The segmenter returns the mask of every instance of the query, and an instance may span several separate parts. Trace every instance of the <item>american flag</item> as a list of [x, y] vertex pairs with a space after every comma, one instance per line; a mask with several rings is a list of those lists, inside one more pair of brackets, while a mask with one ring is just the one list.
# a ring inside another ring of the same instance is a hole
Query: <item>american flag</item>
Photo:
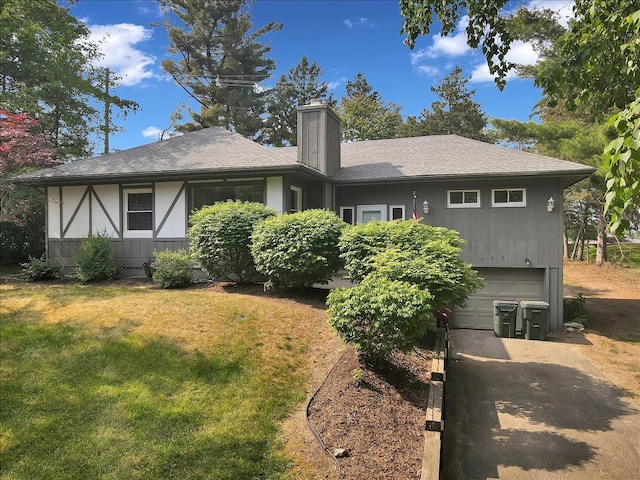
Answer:
[[417, 220], [418, 218], [417, 208], [416, 193], [414, 189], [413, 194], [413, 217], [412, 215], [413, 220]]

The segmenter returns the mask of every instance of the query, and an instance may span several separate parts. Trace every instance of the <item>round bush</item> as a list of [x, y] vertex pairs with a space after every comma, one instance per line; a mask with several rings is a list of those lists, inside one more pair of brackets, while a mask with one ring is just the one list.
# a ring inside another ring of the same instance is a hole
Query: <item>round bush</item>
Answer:
[[440, 227], [435, 227], [411, 220], [395, 220], [397, 221], [381, 222], [375, 221], [348, 227], [344, 230], [339, 244], [341, 252], [341, 257], [344, 261], [344, 267], [348, 274], [349, 279], [355, 282], [362, 281], [366, 275], [372, 272], [375, 268], [373, 264], [375, 256], [389, 248], [397, 248], [404, 251], [422, 251], [431, 241], [440, 241], [461, 250], [464, 242], [455, 231]]
[[430, 293], [420, 287], [404, 282], [369, 276], [352, 288], [341, 288], [332, 291], [327, 298], [329, 322], [342, 340], [355, 345], [357, 350], [375, 358], [384, 358], [396, 351], [409, 352], [426, 333], [428, 327], [434, 324], [432, 310]]
[[191, 226], [188, 233], [190, 240], [190, 250], [202, 269], [214, 278], [246, 283], [252, 281], [256, 275], [255, 265], [251, 254], [250, 241], [254, 226], [260, 221], [278, 214], [275, 210], [255, 202], [228, 201], [206, 207], [192, 214], [190, 218]]
[[80, 248], [73, 257], [77, 267], [76, 277], [85, 282], [114, 279], [119, 276], [121, 269], [115, 255], [111, 237], [104, 231], [89, 236], [81, 241]]
[[163, 288], [182, 288], [190, 285], [193, 281], [193, 261], [189, 254], [183, 249], [176, 251], [167, 250], [159, 252], [154, 252], [155, 259], [151, 267], [153, 271], [152, 277], [154, 282]]
[[267, 276], [275, 284], [291, 287], [307, 287], [316, 283], [327, 284], [334, 274], [341, 266], [338, 244], [342, 230], [346, 224], [332, 212], [327, 210], [314, 209], [270, 218], [257, 224], [252, 235], [252, 252], [257, 270]]
[[21, 279], [27, 282], [32, 282], [36, 281], [58, 279], [62, 278], [62, 266], [52, 259], [47, 259], [44, 255], [40, 258], [29, 257], [29, 262], [21, 264], [22, 268]]
[[451, 245], [447, 242], [434, 240], [426, 244], [421, 251], [409, 250], [401, 250], [397, 248], [390, 248], [375, 256], [372, 263], [374, 270], [370, 275], [387, 279], [408, 282], [429, 291], [433, 295], [432, 306], [436, 311], [444, 307], [450, 308], [456, 305], [465, 307], [467, 296], [483, 286], [483, 282], [477, 275], [470, 265], [464, 263], [460, 256], [460, 248]]

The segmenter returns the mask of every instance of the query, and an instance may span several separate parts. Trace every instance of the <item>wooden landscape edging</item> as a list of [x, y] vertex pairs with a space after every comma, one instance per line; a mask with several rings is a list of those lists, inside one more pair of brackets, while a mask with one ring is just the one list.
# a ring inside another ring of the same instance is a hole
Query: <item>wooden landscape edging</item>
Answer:
[[449, 333], [448, 328], [435, 328], [436, 339], [432, 362], [431, 381], [429, 388], [429, 394], [426, 411], [425, 428], [425, 440], [422, 463], [421, 480], [438, 480], [440, 476], [442, 441], [442, 433], [444, 429], [444, 391], [446, 379], [446, 369], [449, 347]]

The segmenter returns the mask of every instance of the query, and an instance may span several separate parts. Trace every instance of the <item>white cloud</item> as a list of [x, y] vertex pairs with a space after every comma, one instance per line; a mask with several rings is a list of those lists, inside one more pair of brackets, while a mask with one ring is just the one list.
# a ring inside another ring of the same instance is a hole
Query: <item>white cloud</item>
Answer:
[[136, 85], [149, 78], [154, 78], [155, 74], [148, 68], [156, 62], [155, 57], [137, 48], [137, 44], [151, 39], [151, 30], [139, 25], [127, 23], [108, 25], [87, 25], [91, 32], [91, 39], [99, 44], [100, 50], [104, 55], [95, 65], [110, 68], [118, 76], [122, 78], [121, 83], [126, 86]]
[[459, 57], [473, 51], [467, 44], [467, 36], [465, 30], [469, 21], [467, 16], [463, 16], [456, 27], [455, 34], [446, 36], [440, 34], [432, 36], [433, 41], [433, 45], [427, 48], [423, 49], [411, 54], [411, 61], [414, 66], [426, 59], [431, 59], [441, 57]]
[[436, 67], [431, 66], [427, 65], [422, 65], [418, 67], [418, 71], [427, 75], [431, 77], [435, 77], [440, 74], [440, 70]]
[[159, 138], [159, 137], [162, 132], [162, 130], [154, 126], [150, 126], [146, 128], [141, 132], [143, 137], [147, 138], [152, 137]]
[[365, 17], [361, 17], [354, 20], [350, 19], [348, 19], [344, 20], [344, 24], [349, 28], [359, 27], [370, 28], [377, 28], [376, 25]]
[[327, 83], [327, 87], [329, 91], [335, 91], [339, 86], [347, 81], [346, 77], [342, 77], [337, 80], [330, 82]]
[[[514, 41], [511, 46], [510, 50], [506, 57], [507, 61], [523, 65], [535, 65], [538, 60], [538, 54], [534, 49], [532, 44], [519, 41]], [[473, 70], [470, 80], [473, 83], [494, 82], [494, 77], [489, 71], [489, 69], [486, 63], [482, 63]], [[515, 71], [511, 70], [507, 75], [506, 79], [508, 80], [518, 77]]]
[[558, 16], [559, 23], [565, 27], [567, 27], [570, 20], [574, 18], [573, 8], [576, 2], [570, 0], [558, 2], [557, 0], [531, 0], [527, 6], [528, 9], [538, 8], [539, 9], [548, 9], [554, 11]]

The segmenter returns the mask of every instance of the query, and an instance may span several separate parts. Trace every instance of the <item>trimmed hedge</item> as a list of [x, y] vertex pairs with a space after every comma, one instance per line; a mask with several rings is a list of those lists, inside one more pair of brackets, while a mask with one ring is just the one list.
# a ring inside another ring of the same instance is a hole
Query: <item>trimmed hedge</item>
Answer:
[[76, 276], [82, 281], [87, 282], [116, 279], [120, 274], [122, 270], [116, 258], [114, 248], [111, 237], [104, 231], [102, 231], [82, 239], [79, 250], [76, 253], [73, 258], [77, 266]]
[[269, 218], [257, 224], [252, 235], [252, 252], [257, 270], [267, 276], [275, 284], [290, 287], [307, 287], [316, 283], [327, 284], [332, 277], [341, 267], [338, 244], [342, 230], [347, 225], [332, 212], [327, 210], [313, 209], [291, 214], [286, 214]]
[[192, 214], [190, 218], [191, 226], [188, 232], [190, 240], [190, 251], [205, 272], [217, 279], [224, 279], [240, 283], [248, 283], [255, 279], [257, 272], [251, 252], [251, 236], [254, 227], [258, 222], [278, 214], [275, 210], [260, 203], [255, 202], [227, 201], [206, 207]]

